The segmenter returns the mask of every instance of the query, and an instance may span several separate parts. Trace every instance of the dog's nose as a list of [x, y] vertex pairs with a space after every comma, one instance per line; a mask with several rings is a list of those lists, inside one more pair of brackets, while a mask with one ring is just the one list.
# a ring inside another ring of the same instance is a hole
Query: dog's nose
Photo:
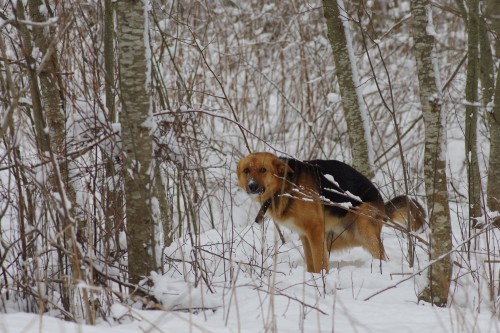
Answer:
[[248, 184], [248, 188], [250, 193], [257, 193], [259, 189], [259, 187], [258, 183], [254, 182], [255, 181], [250, 181]]

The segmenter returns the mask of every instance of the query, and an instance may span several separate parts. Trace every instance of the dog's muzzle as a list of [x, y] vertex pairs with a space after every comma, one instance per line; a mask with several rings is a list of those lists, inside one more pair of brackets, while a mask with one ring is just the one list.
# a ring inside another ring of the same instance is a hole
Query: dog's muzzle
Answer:
[[247, 185], [247, 192], [250, 194], [260, 194], [264, 193], [265, 189], [265, 187], [261, 187], [258, 183], [253, 180], [250, 180]]

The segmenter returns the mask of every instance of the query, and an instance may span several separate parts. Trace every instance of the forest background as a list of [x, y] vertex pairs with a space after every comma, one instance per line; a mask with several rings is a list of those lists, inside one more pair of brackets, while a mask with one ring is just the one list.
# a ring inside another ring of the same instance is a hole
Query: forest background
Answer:
[[[38, 330], [81, 330], [218, 331], [385, 331], [389, 330], [479, 332], [500, 331], [500, 256], [498, 212], [500, 208], [500, 93], [499, 61], [500, 7], [496, 1], [340, 1], [235, 2], [106, 0], [100, 1], [2, 0], [0, 16], [0, 241], [0, 328], [6, 332]], [[358, 248], [330, 256], [330, 273], [308, 274], [305, 270], [297, 235], [285, 230], [278, 231], [270, 220], [260, 226], [253, 223], [259, 207], [236, 187], [235, 164], [250, 151], [265, 151], [305, 159], [337, 159], [352, 164], [375, 182], [386, 199], [405, 193], [420, 200], [428, 214], [428, 225], [418, 233], [386, 226], [383, 236], [390, 260], [381, 264]]]

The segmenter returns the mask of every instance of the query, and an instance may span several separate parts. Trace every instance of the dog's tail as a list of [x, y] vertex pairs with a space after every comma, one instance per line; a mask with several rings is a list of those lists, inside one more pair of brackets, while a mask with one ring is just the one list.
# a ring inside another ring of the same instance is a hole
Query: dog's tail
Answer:
[[[394, 198], [385, 204], [386, 213], [389, 219], [398, 223], [404, 226], [409, 225], [412, 231], [420, 230], [424, 225], [426, 220], [426, 213], [424, 209], [420, 203], [416, 200], [404, 195], [402, 195]], [[410, 220], [408, 224], [408, 219]]]

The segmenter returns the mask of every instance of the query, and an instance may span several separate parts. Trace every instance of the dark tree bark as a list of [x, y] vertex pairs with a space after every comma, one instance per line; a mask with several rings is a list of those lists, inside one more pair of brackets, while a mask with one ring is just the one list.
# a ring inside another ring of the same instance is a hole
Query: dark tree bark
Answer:
[[[489, 210], [493, 211], [500, 212], [500, 77], [498, 68], [497, 67], [496, 78], [496, 82], [493, 93], [493, 103], [488, 103], [487, 109], [488, 113], [490, 141], [490, 148], [488, 172], [487, 185], [487, 205]], [[500, 36], [500, 7], [496, 0], [488, 0], [484, 11], [489, 22], [491, 22], [491, 27], [496, 36]], [[497, 59], [500, 57], [500, 43], [497, 39], [494, 45], [495, 55]], [[490, 90], [486, 85], [487, 92]], [[493, 72], [488, 74], [493, 76]]]
[[467, 0], [468, 8], [468, 18], [467, 22], [468, 42], [466, 83], [465, 128], [465, 142], [466, 160], [468, 183], [469, 217], [472, 227], [476, 224], [478, 216], [481, 216], [481, 205], [480, 178], [478, 162], [477, 141], [477, 130], [478, 110], [479, 102], [478, 98], [479, 68], [478, 64], [479, 54], [479, 44], [478, 40], [479, 34], [479, 21], [478, 10], [479, 4], [478, 0]]

